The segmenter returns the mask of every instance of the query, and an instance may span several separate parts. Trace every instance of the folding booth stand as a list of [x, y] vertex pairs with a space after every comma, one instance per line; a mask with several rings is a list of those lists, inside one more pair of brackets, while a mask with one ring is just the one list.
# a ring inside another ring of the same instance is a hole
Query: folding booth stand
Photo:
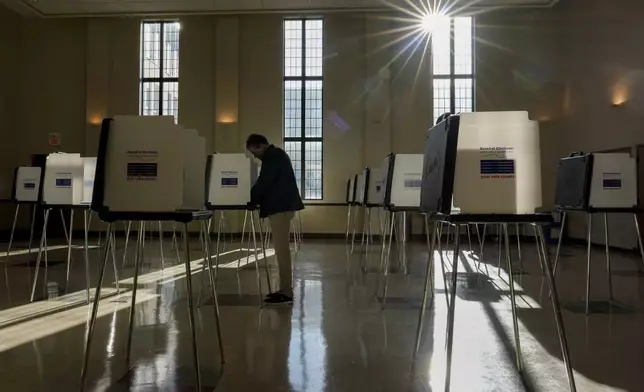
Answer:
[[593, 153], [589, 154], [575, 153], [570, 156], [560, 160], [558, 170], [555, 202], [556, 206], [562, 213], [561, 233], [559, 237], [556, 253], [554, 268], [556, 273], [558, 265], [562, 238], [566, 223], [567, 213], [571, 211], [583, 212], [586, 216], [587, 226], [587, 264], [585, 310], [586, 316], [593, 312], [603, 312], [606, 304], [602, 302], [591, 303], [590, 299], [591, 283], [591, 237], [594, 213], [603, 214], [604, 226], [605, 249], [607, 269], [607, 284], [609, 295], [608, 307], [616, 305], [614, 301], [612, 279], [612, 271], [610, 255], [608, 218], [608, 214], [632, 214], [637, 234], [641, 257], [644, 266], [644, 254], [637, 215], [640, 211], [638, 207], [636, 164], [636, 160], [627, 153]]
[[420, 202], [420, 192], [423, 163], [423, 154], [390, 154], [385, 160], [386, 168], [382, 168], [383, 178], [383, 207], [388, 213], [385, 218], [385, 230], [388, 230], [388, 243], [385, 250], [384, 242], [381, 254], [380, 270], [375, 291], [379, 292], [381, 276], [384, 280], [382, 299], [382, 307], [384, 308], [386, 300], [388, 287], [389, 265], [392, 241], [397, 214], [402, 216], [402, 227], [397, 232], [399, 256], [405, 273], [409, 271], [406, 255], [406, 223], [407, 213], [419, 212]]
[[[241, 152], [240, 154], [215, 154], [208, 157], [205, 176], [208, 180], [206, 200], [206, 208], [214, 213], [218, 211], [245, 211], [242, 235], [242, 245], [243, 245], [246, 223], [250, 223], [251, 232], [249, 234], [246, 260], [248, 264], [250, 253], [250, 241], [252, 235], [257, 281], [257, 287], [260, 306], [264, 306], [259, 268], [259, 258], [257, 245], [255, 207], [249, 207], [252, 186], [258, 178], [257, 167], [254, 162]], [[257, 213], [257, 226], [259, 230], [261, 247], [263, 253], [268, 292], [272, 292], [271, 282], [263, 230]], [[219, 260], [220, 256], [219, 245], [222, 228], [220, 218], [217, 233], [215, 281], [218, 276]], [[237, 272], [240, 267], [240, 261], [238, 261]], [[199, 302], [201, 304], [201, 294]]]
[[[536, 226], [538, 246], [543, 254], [541, 263], [550, 287], [553, 312], [571, 392], [576, 389], [558, 297], [541, 225], [552, 222], [552, 215], [534, 213], [541, 203], [538, 127], [534, 122], [529, 121], [525, 112], [499, 112], [494, 113], [468, 113], [448, 117], [428, 131], [425, 147], [422, 184], [421, 209], [426, 215], [425, 221], [429, 256], [413, 356], [414, 362], [419, 349], [428, 294], [431, 285], [433, 295], [433, 258], [436, 241], [436, 230], [429, 231], [430, 223], [446, 221], [455, 225], [455, 247], [449, 295], [446, 347], [446, 392], [450, 388], [458, 266], [460, 247], [460, 228], [466, 224], [477, 223], [501, 224], [508, 269], [517, 369], [523, 376], [523, 369], [511, 258], [509, 247], [508, 224], [532, 224]], [[452, 199], [455, 206], [461, 209], [460, 213], [452, 213]]]
[[347, 181], [346, 192], [347, 215], [346, 230], [345, 239], [345, 243], [347, 243], [349, 239], [349, 235], [351, 228], [352, 224], [352, 208], [354, 205], [355, 196], [356, 192], [355, 183], [355, 176], [351, 176]]
[[28, 246], [27, 263], [29, 279], [29, 286], [31, 286], [31, 258], [35, 219], [37, 210], [37, 206], [42, 196], [42, 175], [44, 174], [41, 167], [20, 166], [15, 171], [12, 199], [16, 205], [6, 256], [4, 261], [5, 275], [8, 282], [8, 270], [9, 260], [15, 232], [16, 225], [21, 205], [32, 205], [30, 230]]
[[[187, 172], [198, 166], [206, 167], [205, 140], [193, 132], [174, 125], [173, 117], [137, 116], [121, 116], [103, 120], [101, 131], [92, 208], [108, 226], [107, 233], [113, 233], [116, 221], [140, 221], [135, 262], [126, 356], [126, 361], [129, 365], [140, 261], [143, 257], [143, 222], [175, 222], [183, 225], [188, 311], [192, 341], [193, 364], [195, 369], [195, 389], [202, 390], [201, 375], [194, 315], [191, 262], [188, 226], [190, 222], [199, 221], [201, 230], [207, 240], [204, 247], [204, 262], [207, 267], [214, 304], [214, 310], [221, 361], [225, 361], [221, 334], [217, 293], [212, 270], [210, 248], [211, 242], [207, 232], [207, 222], [212, 216], [212, 212], [205, 210], [205, 176], [198, 180]], [[85, 352], [79, 390], [84, 390], [99, 304], [101, 288], [112, 235], [107, 235], [108, 244], [103, 253], [93, 305], [86, 336]], [[190, 157], [185, 157], [182, 148], [189, 143], [194, 150]]]

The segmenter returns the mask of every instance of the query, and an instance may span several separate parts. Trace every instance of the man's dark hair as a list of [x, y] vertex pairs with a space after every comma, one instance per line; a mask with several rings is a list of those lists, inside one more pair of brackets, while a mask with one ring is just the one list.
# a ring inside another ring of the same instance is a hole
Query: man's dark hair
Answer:
[[251, 146], [256, 146], [264, 144], [269, 144], [267, 139], [265, 136], [258, 134], [252, 134], [248, 136], [246, 143], [246, 148], [250, 147]]

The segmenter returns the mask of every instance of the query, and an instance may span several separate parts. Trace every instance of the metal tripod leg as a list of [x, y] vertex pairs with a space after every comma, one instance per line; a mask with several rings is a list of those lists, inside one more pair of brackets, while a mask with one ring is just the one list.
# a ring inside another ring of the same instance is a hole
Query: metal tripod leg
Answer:
[[434, 296], [433, 269], [433, 256], [437, 233], [435, 229], [435, 222], [432, 226], [431, 242], [430, 239], [430, 230], [427, 216], [424, 216], [427, 246], [429, 251], [424, 287], [423, 295], [416, 334], [416, 338], [412, 362], [414, 365], [419, 350], [422, 333], [425, 314], [428, 294], [430, 287], [432, 292], [432, 299]]
[[37, 207], [35, 203], [32, 208], [32, 214], [31, 219], [29, 239], [28, 246], [27, 265], [29, 281], [29, 287], [31, 287], [31, 266], [30, 261], [31, 263], [32, 244], [34, 233], [36, 213], [37, 213]]
[[10, 281], [8, 273], [8, 269], [10, 253], [13, 241], [15, 229], [19, 211], [20, 204], [17, 204], [16, 207], [12, 227], [8, 246], [6, 254], [6, 258], [4, 262], [5, 281], [7, 288], [7, 292], [10, 297], [10, 292], [9, 281]]
[[[545, 272], [550, 287], [551, 295], [551, 302], [561, 349], [569, 383], [569, 388], [570, 392], [576, 392], [576, 387], [574, 378], [573, 369], [569, 353], [568, 346], [560, 307], [557, 290], [550, 263], [547, 251], [544, 256], [543, 265], [544, 263], [543, 269]], [[541, 226], [537, 228], [542, 248], [546, 248], [545, 238]]]
[[375, 296], [377, 296], [379, 292], [381, 278], [384, 273], [384, 268], [386, 251], [387, 239], [387, 229], [389, 226], [391, 218], [391, 212], [387, 213], [385, 210], [385, 214], [382, 226], [381, 225], [382, 241], [380, 263], [377, 276], [376, 287], [375, 292]]
[[457, 224], [455, 228], [455, 237], [454, 258], [452, 272], [452, 280], [450, 290], [450, 297], [448, 317], [448, 322], [446, 344], [446, 367], [445, 390], [446, 392], [450, 391], [451, 376], [452, 356], [453, 348], [454, 328], [455, 312], [456, 294], [458, 271], [458, 260], [460, 249], [460, 226]]
[[[125, 239], [124, 249], [123, 253], [122, 264], [122, 268], [124, 268], [126, 263], [128, 246], [131, 227], [131, 221], [128, 221], [126, 230]], [[175, 239], [176, 241], [176, 236]]]
[[518, 223], [515, 224], [515, 225], [517, 241], [518, 254], [519, 264], [520, 269], [519, 273], [522, 274], [524, 273], [524, 266], [522, 256], [521, 247], [520, 228]]
[[609, 298], [610, 302], [614, 301], [612, 278], [612, 273], [610, 253], [609, 244], [609, 231], [607, 213], [603, 213], [604, 217], [605, 245], [606, 258], [607, 268], [607, 281], [609, 294]]
[[[129, 317], [127, 345], [126, 348], [126, 365], [129, 369], [130, 362], [132, 334], [134, 325], [135, 307], [137, 290], [138, 286], [139, 268], [144, 259], [144, 248], [143, 244], [145, 235], [145, 223], [140, 221], [137, 242], [134, 269], [132, 294]], [[106, 247], [106, 252], [110, 248]]]
[[[268, 261], [266, 253], [266, 248], [264, 244], [264, 241], [262, 240], [262, 249], [264, 260], [264, 265], [267, 281], [267, 287], [270, 294], [272, 291], [270, 273], [268, 265]], [[258, 223], [260, 238], [261, 239], [263, 239], [263, 232], [261, 220], [259, 217], [259, 212], [258, 215]], [[251, 215], [251, 219], [253, 219], [253, 215]]]
[[592, 222], [593, 218], [591, 213], [587, 213], [587, 223], [588, 221], [587, 228], [587, 266], [586, 289], [586, 299], [585, 312], [588, 317], [589, 314], [590, 292], [591, 281], [591, 244]]
[[116, 258], [116, 247], [115, 230], [116, 226], [114, 224], [113, 230], [108, 234], [112, 236], [111, 243], [112, 263], [116, 289], [118, 293], [120, 290], [120, 286], [119, 288], [120, 283], [117, 265]]
[[[39, 271], [43, 248], [45, 245], [46, 237], [47, 235], [46, 230], [51, 209], [46, 209], [44, 213], [43, 228], [42, 230], [40, 244], [36, 262], [35, 271], [30, 298], [30, 302], [34, 301], [36, 285], [37, 285]], [[44, 283], [46, 286], [46, 278]]]
[[[644, 266], [644, 247], [642, 243], [642, 238], [641, 236], [640, 227], [638, 219], [637, 214], [633, 214], [636, 229], [639, 247], [640, 252], [642, 261], [642, 265]], [[642, 272], [642, 268], [638, 265], [638, 269]]]
[[[257, 245], [255, 226], [254, 216], [254, 212], [250, 210], [250, 216], [251, 230], [253, 242], [254, 253], [257, 276], [258, 291], [260, 298], [260, 307], [263, 307], [263, 303], [261, 286], [261, 282], [259, 270], [259, 257]], [[271, 293], [270, 287], [268, 293]], [[260, 239], [261, 241], [261, 236]], [[249, 240], [250, 242], [250, 237]]]
[[[543, 251], [544, 252], [548, 250], [546, 249], [542, 249], [542, 247], [541, 246], [537, 246], [538, 258], [539, 256], [540, 263], [540, 267], [542, 267], [542, 261], [541, 263]], [[533, 227], [535, 240], [535, 242], [538, 236], [537, 229], [537, 225], [533, 223]], [[541, 268], [542, 276], [544, 276], [544, 272]]]
[[91, 300], [90, 295], [90, 282], [89, 259], [88, 234], [89, 229], [89, 225], [88, 210], [83, 210], [84, 226], [84, 247], [85, 269], [86, 289], [87, 299], [88, 306]]
[[351, 217], [351, 205], [349, 205], [347, 209], [347, 218], [346, 225], [345, 240], [345, 244], [348, 243], [350, 227]]
[[165, 268], [165, 265], [163, 247], [163, 232], [162, 225], [161, 221], [158, 222], [159, 238], [160, 258], [161, 258], [162, 270], [166, 269]]
[[[85, 385], [91, 349], [91, 344], [93, 339], [101, 291], [101, 287], [108, 256], [109, 246], [105, 248], [102, 258], [101, 267], [99, 271], [99, 276], [90, 318], [86, 333], [85, 342], [84, 359], [81, 371], [80, 386], [79, 390], [82, 392], [85, 390]], [[107, 230], [111, 230], [111, 225], [110, 223]]]
[[[71, 259], [72, 239], [73, 225], [74, 209], [70, 209], [70, 218], [68, 238], [67, 257], [67, 261], [66, 282], [66, 286], [65, 288], [68, 292], [69, 288], [70, 273], [71, 265]], [[61, 215], [61, 219], [63, 219], [63, 226], [64, 224], [63, 213], [61, 209], [60, 211]]]
[[357, 214], [357, 209], [358, 207], [357, 204], [354, 208], [353, 214], [352, 231], [351, 243], [350, 254], [353, 254], [355, 238]]
[[516, 361], [518, 373], [523, 373], [522, 356], [517, 314], [516, 305], [516, 300], [512, 264], [509, 242], [508, 225], [509, 224], [505, 223], [502, 225], [503, 233], [505, 240], [505, 251], [507, 260], [508, 272], [508, 281], [510, 288], [510, 295], [512, 310], [513, 325], [516, 351]]
[[[192, 340], [193, 360], [193, 364], [195, 368], [196, 376], [196, 391], [202, 391], [201, 378], [201, 373], [198, 353], [197, 338], [195, 326], [194, 311], [192, 284], [191, 261], [188, 234], [188, 225], [186, 222], [183, 228], [185, 252], [186, 283], [187, 287], [188, 307], [189, 320]], [[216, 292], [214, 298], [215, 304], [217, 301]], [[214, 283], [212, 286], [214, 293]]]
[[382, 302], [382, 309], [384, 309], [387, 295], [388, 287], [389, 263], [390, 257], [391, 247], [393, 236], [393, 232], [395, 224], [396, 217], [395, 212], [391, 212], [390, 220], [389, 239], [387, 252], [385, 258], [385, 263], [383, 272], [384, 274], [384, 282]]
[[211, 250], [210, 248], [211, 244], [209, 232], [205, 221], [201, 221], [201, 229], [204, 234], [204, 238], [206, 238], [205, 245], [205, 253], [204, 258], [208, 268], [208, 272], [211, 289], [211, 294], [213, 297], [213, 304], [217, 333], [218, 342], [222, 364], [225, 360], [221, 330], [220, 319], [220, 314], [215, 282], [212, 271]]
[[[248, 210], [246, 210], [244, 216], [244, 220], [243, 224], [241, 237], [240, 248], [243, 248], [247, 220], [248, 214]], [[239, 272], [241, 258], [239, 258], [237, 264], [237, 272]], [[248, 254], [247, 252], [247, 257], [246, 264], [248, 264]]]
[[565, 224], [566, 222], [567, 212], [563, 211], [562, 214], [562, 220], [559, 235], [555, 258], [553, 270], [553, 276], [556, 276], [560, 254], [561, 245], [564, 234]]

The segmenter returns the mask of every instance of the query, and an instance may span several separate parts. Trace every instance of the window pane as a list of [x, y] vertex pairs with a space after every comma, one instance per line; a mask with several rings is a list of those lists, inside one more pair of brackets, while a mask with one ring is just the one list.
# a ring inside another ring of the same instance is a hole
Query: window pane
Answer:
[[323, 43], [323, 24], [322, 20], [307, 20], [305, 25], [306, 31], [306, 41], [305, 45], [306, 51], [306, 76], [322, 76]]
[[451, 104], [450, 79], [433, 79], [433, 118], [435, 123], [438, 117], [445, 113], [450, 112]]
[[175, 78], [179, 76], [179, 38], [180, 24], [176, 22], [164, 24], [163, 58], [164, 64], [164, 77], [170, 77]]
[[451, 57], [450, 38], [451, 34], [450, 19], [447, 17], [436, 18], [436, 19], [431, 41], [432, 47], [433, 75], [446, 75], [450, 74], [451, 64]]
[[473, 79], [455, 79], [455, 113], [466, 112], [471, 112], [473, 109]]
[[289, 156], [294, 169], [296, 179], [298, 188], [301, 190], [301, 179], [302, 161], [301, 146], [301, 142], [285, 142], [284, 144], [285, 150]]
[[311, 200], [318, 200], [322, 199], [322, 142], [305, 142], [305, 191], [304, 198]]
[[473, 72], [473, 52], [472, 47], [473, 43], [472, 34], [472, 17], [459, 17], [454, 19], [454, 60], [455, 74], [466, 75], [471, 75]]
[[302, 60], [303, 20], [285, 20], [284, 25], [284, 76], [302, 76]]
[[305, 81], [305, 137], [322, 137], [322, 81]]
[[160, 115], [159, 108], [159, 95], [160, 91], [159, 87], [159, 83], [155, 82], [143, 82], [141, 90], [141, 115]]
[[163, 115], [169, 115], [174, 116], [176, 124], [178, 117], [178, 82], [164, 82], [163, 85]]
[[302, 106], [301, 108], [302, 100], [302, 81], [298, 80], [286, 80], [284, 83], [284, 137], [301, 137], [302, 115]]
[[146, 78], [159, 77], [160, 63], [160, 35], [161, 23], [142, 23], [142, 70], [141, 75]]

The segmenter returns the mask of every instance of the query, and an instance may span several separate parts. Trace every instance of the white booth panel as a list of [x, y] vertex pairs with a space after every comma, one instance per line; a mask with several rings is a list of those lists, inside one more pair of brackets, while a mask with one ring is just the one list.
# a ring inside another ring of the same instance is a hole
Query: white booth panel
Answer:
[[382, 188], [378, 195], [377, 204], [383, 205], [385, 200], [387, 183], [388, 182], [388, 178], [390, 162], [390, 155], [387, 155], [381, 164], [380, 168]]
[[355, 186], [355, 176], [351, 176], [349, 180], [350, 181], [349, 186], [349, 201], [350, 203], [354, 203], [355, 201], [355, 197], [354, 197], [356, 193]]
[[201, 210], [205, 208], [205, 196], [206, 184], [205, 175], [207, 157], [206, 150], [206, 139], [200, 136], [197, 130], [185, 129], [183, 131], [184, 149], [184, 201], [183, 208], [190, 209], [197, 209]]
[[14, 197], [17, 202], [37, 202], [39, 195], [42, 170], [40, 167], [35, 167], [23, 166], [17, 168], [16, 172], [15, 187], [15, 193]]
[[211, 156], [210, 178], [209, 189], [209, 204], [213, 206], [245, 206], [250, 201], [251, 189], [257, 179], [258, 169], [255, 162], [242, 153], [236, 154], [215, 154]]
[[96, 158], [90, 157], [82, 158], [83, 162], [84, 169], [83, 180], [83, 195], [82, 204], [91, 204], [95, 177], [96, 165]]
[[453, 204], [464, 213], [488, 213], [531, 214], [542, 205], [539, 130], [538, 122], [529, 120], [527, 111], [516, 112], [480, 112], [460, 114], [460, 120], [453, 197]]
[[372, 205], [373, 204], [381, 204], [382, 197], [380, 192], [383, 192], [381, 170], [379, 169], [369, 169], [369, 176], [368, 191], [365, 203]]
[[390, 201], [393, 206], [399, 208], [409, 207], [410, 208], [416, 208], [420, 207], [420, 194], [422, 182], [423, 161], [424, 157], [423, 154], [395, 154], [390, 193], [391, 191], [391, 197]]
[[627, 153], [593, 153], [594, 158], [590, 191], [590, 199], [589, 206], [595, 208], [633, 208], [637, 206], [637, 165], [636, 160]]
[[364, 172], [357, 174], [356, 196], [355, 201], [358, 203], [363, 204], [364, 200], [365, 190], [365, 183], [366, 177], [365, 172]]
[[42, 195], [44, 204], [51, 205], [80, 205], [83, 197], [83, 178], [84, 170], [83, 161], [80, 154], [54, 153], [48, 156], [46, 161]]
[[135, 212], [171, 212], [182, 208], [184, 204], [184, 169], [183, 128], [174, 124], [174, 118], [170, 116], [115, 116], [112, 121], [108, 141], [105, 169], [104, 205], [112, 211]]

